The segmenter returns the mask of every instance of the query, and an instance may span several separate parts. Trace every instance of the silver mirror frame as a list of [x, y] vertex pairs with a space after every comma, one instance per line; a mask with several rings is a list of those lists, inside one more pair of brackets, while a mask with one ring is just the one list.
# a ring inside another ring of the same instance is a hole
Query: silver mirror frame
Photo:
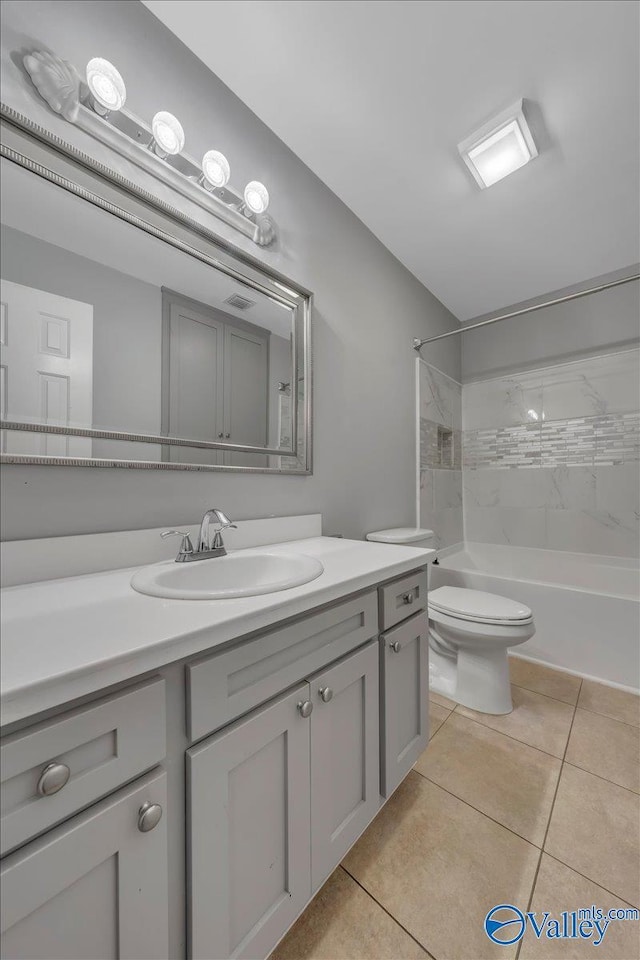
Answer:
[[[297, 465], [289, 467], [251, 467], [168, 462], [0, 454], [0, 463], [172, 470], [178, 470], [309, 475], [313, 472], [312, 447], [312, 293], [236, 248], [203, 225], [4, 104], [0, 104], [0, 156], [53, 183], [241, 282], [292, 310], [294, 319], [292, 352], [296, 382], [303, 380], [306, 389], [299, 407], [298, 390], [292, 390], [292, 449], [267, 448], [219, 442], [83, 428], [63, 427], [39, 423], [27, 423], [5, 419], [0, 422], [3, 429], [110, 440], [144, 442], [297, 459]], [[298, 436], [298, 423], [303, 427], [303, 436]]]

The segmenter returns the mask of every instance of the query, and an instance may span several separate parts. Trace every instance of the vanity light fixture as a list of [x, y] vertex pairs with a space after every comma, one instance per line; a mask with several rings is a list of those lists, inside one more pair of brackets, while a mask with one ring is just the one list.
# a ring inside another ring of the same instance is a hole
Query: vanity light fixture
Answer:
[[86, 65], [86, 79], [90, 94], [90, 106], [99, 114], [104, 116], [113, 111], [120, 111], [126, 100], [126, 89], [123, 79], [116, 67], [107, 60], [102, 58], [92, 58]]
[[260, 181], [251, 181], [245, 186], [244, 193], [244, 204], [252, 213], [257, 214], [263, 213], [267, 210], [269, 203], [269, 194], [266, 187]]
[[185, 143], [185, 135], [182, 126], [177, 118], [167, 111], [159, 111], [152, 120], [153, 143], [149, 146], [160, 156], [175, 155], [181, 152]]
[[523, 112], [523, 102], [521, 98], [510, 107], [503, 111], [464, 140], [457, 146], [460, 154], [479, 186], [483, 189], [492, 185], [522, 167], [539, 154]]
[[22, 56], [23, 64], [37, 91], [53, 111], [98, 140], [247, 237], [260, 246], [269, 246], [277, 236], [277, 224], [267, 212], [270, 193], [260, 181], [250, 181], [242, 193], [230, 183], [230, 164], [219, 150], [208, 150], [199, 161], [185, 151], [185, 133], [179, 120], [168, 111], [157, 111], [150, 124], [124, 107], [127, 91], [122, 77], [113, 64], [103, 58], [92, 58], [86, 65], [86, 83], [74, 65], [49, 51], [33, 50]]
[[213, 188], [218, 189], [222, 188], [228, 183], [230, 176], [230, 166], [228, 161], [224, 155], [220, 152], [215, 150], [209, 150], [204, 155], [202, 161], [202, 176], [199, 182], [207, 189]]

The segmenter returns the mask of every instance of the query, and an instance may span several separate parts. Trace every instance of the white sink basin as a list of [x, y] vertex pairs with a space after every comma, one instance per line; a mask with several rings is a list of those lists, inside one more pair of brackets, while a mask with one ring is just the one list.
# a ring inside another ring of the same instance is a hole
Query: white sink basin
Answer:
[[209, 600], [255, 596], [284, 590], [301, 585], [317, 578], [323, 573], [324, 568], [320, 560], [301, 554], [282, 554], [246, 550], [218, 558], [179, 563], [172, 561], [151, 565], [138, 570], [131, 579], [131, 586], [140, 593], [168, 599]]

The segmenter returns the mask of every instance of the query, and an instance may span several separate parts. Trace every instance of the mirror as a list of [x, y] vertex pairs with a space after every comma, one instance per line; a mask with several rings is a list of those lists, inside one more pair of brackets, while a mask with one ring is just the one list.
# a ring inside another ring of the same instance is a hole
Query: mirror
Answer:
[[[2, 456], [9, 461], [109, 463], [173, 468], [278, 470], [310, 473], [309, 296], [223, 250], [211, 237], [193, 236], [165, 213], [147, 211], [121, 188], [110, 187], [109, 206], [95, 201], [106, 193], [96, 174], [68, 180], [65, 186], [15, 161], [2, 158], [1, 276], [2, 378]], [[51, 152], [49, 172], [64, 161]]]

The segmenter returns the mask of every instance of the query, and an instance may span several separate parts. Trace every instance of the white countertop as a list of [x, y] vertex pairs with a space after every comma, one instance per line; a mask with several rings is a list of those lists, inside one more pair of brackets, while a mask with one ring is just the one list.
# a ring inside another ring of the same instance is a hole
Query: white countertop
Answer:
[[302, 553], [322, 560], [325, 573], [307, 584], [276, 593], [255, 597], [208, 601], [165, 600], [139, 594], [130, 587], [130, 578], [136, 567], [20, 585], [2, 590], [0, 722], [3, 726], [180, 659], [212, 649], [221, 644], [407, 572], [436, 558], [435, 551], [403, 546], [320, 537], [315, 537], [268, 546], [269, 553]]

